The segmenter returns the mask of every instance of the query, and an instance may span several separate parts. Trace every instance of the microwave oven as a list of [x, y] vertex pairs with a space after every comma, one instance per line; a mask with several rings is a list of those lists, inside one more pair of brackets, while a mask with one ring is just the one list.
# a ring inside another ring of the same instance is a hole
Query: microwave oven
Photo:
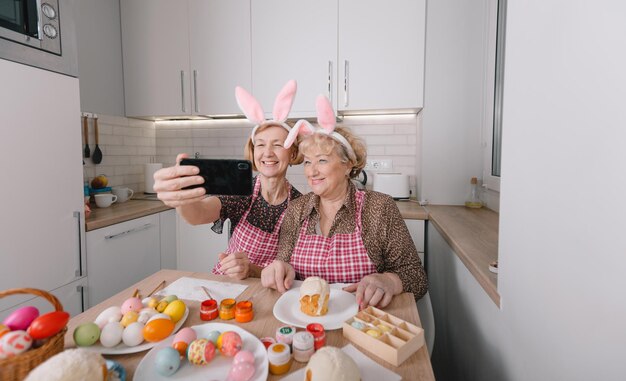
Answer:
[[75, 29], [72, 12], [72, 4], [74, 0], [2, 0], [0, 4], [0, 58], [2, 58], [77, 77], [76, 38], [74, 34]]

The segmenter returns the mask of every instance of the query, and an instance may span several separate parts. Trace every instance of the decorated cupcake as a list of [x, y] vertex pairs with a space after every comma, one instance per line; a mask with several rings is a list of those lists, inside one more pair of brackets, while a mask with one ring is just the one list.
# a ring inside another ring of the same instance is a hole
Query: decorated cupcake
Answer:
[[315, 277], [309, 277], [305, 279], [300, 288], [300, 308], [302, 312], [310, 316], [320, 316], [324, 315], [328, 312], [329, 292], [329, 287], [327, 282], [322, 278], [314, 276]]

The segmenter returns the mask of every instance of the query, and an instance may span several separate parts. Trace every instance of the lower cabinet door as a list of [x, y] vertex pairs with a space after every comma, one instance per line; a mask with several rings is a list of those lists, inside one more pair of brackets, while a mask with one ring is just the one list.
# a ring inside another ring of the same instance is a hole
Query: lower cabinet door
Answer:
[[[48, 291], [58, 299], [62, 306], [64, 311], [68, 312], [72, 317], [84, 311], [87, 306], [87, 278], [85, 277], [53, 290]], [[53, 305], [45, 298], [32, 295], [34, 297], [24, 302], [0, 312], [0, 321], [4, 320], [9, 314], [19, 308], [27, 306], [33, 306], [37, 308], [41, 315], [48, 312], [54, 311]]]
[[[87, 253], [88, 295], [89, 307], [93, 306], [161, 269], [160, 235], [159, 214], [154, 214], [148, 216], [128, 221], [88, 232], [86, 233]], [[130, 292], [128, 297], [132, 296]]]
[[418, 254], [423, 266], [425, 258], [424, 255], [425, 246], [424, 242], [425, 232], [425, 221], [421, 220], [405, 219], [405, 222], [418, 252]]

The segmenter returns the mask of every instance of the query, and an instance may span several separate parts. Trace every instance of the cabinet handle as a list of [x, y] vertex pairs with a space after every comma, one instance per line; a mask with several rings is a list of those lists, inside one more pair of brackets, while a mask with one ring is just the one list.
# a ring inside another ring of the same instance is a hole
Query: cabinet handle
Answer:
[[349, 98], [348, 94], [349, 88], [349, 63], [346, 59], [344, 62], [344, 107], [347, 107], [349, 102]]
[[84, 312], [85, 310], [85, 300], [84, 291], [85, 287], [81, 285], [79, 285], [76, 287], [76, 291], [80, 293], [81, 307], [81, 312]]
[[181, 83], [181, 90], [182, 112], [186, 112], [185, 106], [185, 102], [184, 79], [184, 71], [182, 70], [180, 71]]
[[82, 272], [82, 248], [81, 225], [81, 215], [79, 211], [74, 211], [73, 213], [73, 217], [76, 218], [77, 222], [78, 245], [78, 267], [75, 271], [75, 277], [80, 277], [83, 275]]
[[139, 227], [127, 230], [116, 234], [104, 236], [106, 240], [117, 238], [123, 236], [133, 233], [145, 230], [153, 226], [153, 224], [152, 223], [148, 223]]
[[197, 91], [197, 70], [193, 70], [193, 77], [194, 95], [194, 99], [195, 111], [197, 114], [198, 110]]
[[328, 97], [332, 105], [332, 61], [328, 61]]

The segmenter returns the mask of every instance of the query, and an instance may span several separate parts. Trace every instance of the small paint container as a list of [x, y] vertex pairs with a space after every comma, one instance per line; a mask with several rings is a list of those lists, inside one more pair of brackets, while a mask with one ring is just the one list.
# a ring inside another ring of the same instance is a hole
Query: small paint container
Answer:
[[315, 351], [326, 345], [325, 331], [324, 328], [321, 324], [317, 323], [312, 323], [307, 325], [306, 330], [312, 334], [314, 339], [314, 345]]
[[276, 342], [278, 343], [282, 343], [286, 344], [289, 346], [293, 345], [292, 344], [293, 338], [296, 331], [295, 327], [286, 325], [278, 328], [276, 332]]
[[235, 304], [236, 304], [235, 300], [231, 298], [228, 298], [221, 301], [219, 309], [219, 315], [220, 319], [225, 320], [230, 320], [234, 318], [235, 316]]
[[219, 315], [217, 301], [213, 299], [209, 299], [202, 302], [200, 306], [200, 318], [204, 321], [208, 321], [216, 319]]
[[272, 337], [264, 337], [259, 340], [262, 342], [266, 349], [268, 349], [271, 345], [276, 343], [276, 340]]
[[292, 342], [293, 352], [293, 356], [296, 361], [301, 362], [308, 362], [311, 357], [315, 351], [314, 346], [314, 340], [313, 335], [309, 332], [305, 331], [301, 331], [296, 333], [293, 338], [293, 344]]
[[292, 362], [289, 346], [283, 343], [276, 343], [271, 345], [268, 349], [269, 372], [274, 375], [281, 375], [287, 373], [290, 369]]
[[252, 302], [248, 301], [241, 301], [236, 304], [235, 309], [235, 321], [242, 323], [248, 322], [252, 320], [254, 316], [253, 306]]

